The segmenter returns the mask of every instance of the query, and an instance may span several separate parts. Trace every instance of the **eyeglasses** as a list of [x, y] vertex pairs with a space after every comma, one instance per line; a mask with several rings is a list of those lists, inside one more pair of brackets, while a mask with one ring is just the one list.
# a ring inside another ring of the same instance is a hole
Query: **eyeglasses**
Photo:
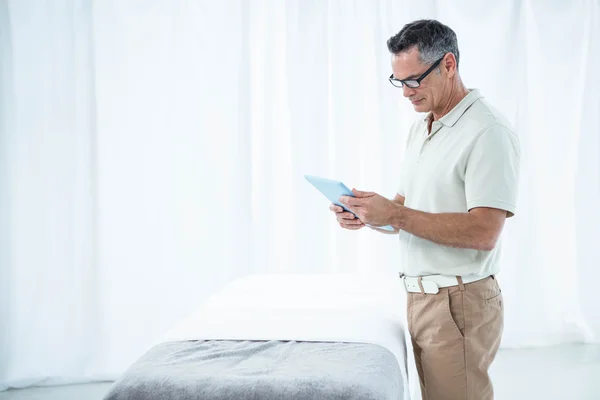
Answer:
[[402, 87], [405, 85], [410, 88], [417, 88], [420, 86], [420, 82], [432, 72], [440, 63], [444, 57], [443, 57], [438, 60], [426, 71], [419, 77], [415, 79], [400, 80], [393, 77], [393, 74], [390, 75], [389, 80], [395, 87]]

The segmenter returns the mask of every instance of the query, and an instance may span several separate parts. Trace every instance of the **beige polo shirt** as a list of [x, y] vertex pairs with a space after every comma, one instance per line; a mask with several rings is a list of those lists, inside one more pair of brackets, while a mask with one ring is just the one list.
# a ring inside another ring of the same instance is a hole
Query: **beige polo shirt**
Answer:
[[[507, 121], [500, 113], [487, 103], [477, 89], [472, 89], [466, 97], [447, 114], [432, 124], [431, 134], [427, 129], [429, 116], [414, 123], [410, 131], [400, 177], [399, 194], [405, 197], [405, 206], [429, 213], [466, 213], [474, 207], [489, 207], [507, 210], [509, 218], [514, 216], [518, 186], [520, 163], [520, 148], [519, 139]], [[493, 251], [456, 248], [438, 244], [400, 230], [399, 239], [402, 256], [401, 271], [410, 276], [438, 274], [456, 276], [476, 275], [482, 277], [498, 273], [502, 242], [501, 237]]]

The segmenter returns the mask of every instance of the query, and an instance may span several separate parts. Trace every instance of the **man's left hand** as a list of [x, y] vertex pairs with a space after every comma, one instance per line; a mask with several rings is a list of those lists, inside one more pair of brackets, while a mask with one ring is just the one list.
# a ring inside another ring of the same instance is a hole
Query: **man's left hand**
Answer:
[[365, 192], [352, 189], [353, 194], [357, 197], [344, 196], [340, 197], [340, 202], [358, 216], [363, 223], [374, 226], [383, 226], [391, 224], [394, 216], [400, 206], [388, 199], [374, 192]]

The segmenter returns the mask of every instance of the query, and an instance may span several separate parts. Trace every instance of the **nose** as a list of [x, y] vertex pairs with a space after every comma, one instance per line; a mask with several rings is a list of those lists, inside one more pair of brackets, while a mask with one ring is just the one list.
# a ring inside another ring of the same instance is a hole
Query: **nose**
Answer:
[[415, 94], [416, 92], [414, 88], [411, 88], [405, 85], [403, 87], [403, 96], [408, 98], [409, 97]]

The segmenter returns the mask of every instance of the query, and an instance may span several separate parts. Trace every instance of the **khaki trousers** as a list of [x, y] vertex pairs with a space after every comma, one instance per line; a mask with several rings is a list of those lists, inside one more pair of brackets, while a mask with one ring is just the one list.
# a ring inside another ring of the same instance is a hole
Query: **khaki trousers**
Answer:
[[461, 279], [459, 285], [443, 288], [436, 294], [408, 293], [407, 310], [408, 326], [412, 341], [416, 365], [419, 376], [423, 400], [486, 400], [493, 399], [493, 389], [488, 370], [496, 355], [502, 337], [504, 315], [502, 293], [494, 276], [463, 285]]

